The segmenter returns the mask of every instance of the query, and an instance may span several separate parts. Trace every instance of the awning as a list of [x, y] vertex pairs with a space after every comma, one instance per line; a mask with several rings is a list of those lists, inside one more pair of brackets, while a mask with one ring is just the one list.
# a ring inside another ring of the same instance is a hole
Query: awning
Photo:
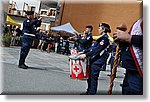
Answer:
[[[93, 39], [96, 40], [102, 36], [100, 35], [98, 36], [93, 36]], [[109, 38], [110, 41], [113, 42], [113, 38], [109, 35], [111, 34], [107, 34]]]
[[15, 21], [9, 16], [7, 15], [6, 23], [10, 25], [20, 26], [20, 24]]
[[56, 31], [62, 31], [72, 34], [78, 33], [72, 26], [70, 23], [66, 23], [66, 24], [59, 26], [55, 27], [51, 27], [51, 30]]

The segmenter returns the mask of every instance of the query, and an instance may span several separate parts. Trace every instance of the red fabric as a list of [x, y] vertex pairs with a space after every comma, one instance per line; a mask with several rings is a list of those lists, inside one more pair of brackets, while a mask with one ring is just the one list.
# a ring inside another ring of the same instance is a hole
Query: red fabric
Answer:
[[143, 32], [143, 20], [140, 25], [142, 30], [142, 34]]
[[142, 72], [138, 62], [135, 55], [133, 50], [131, 46], [130, 49], [130, 50], [134, 60], [136, 66], [140, 76], [143, 77], [143, 72]]
[[[140, 76], [143, 77], [143, 73], [137, 60], [132, 47], [131, 45], [130, 50], [133, 58], [138, 71]], [[143, 20], [140, 25], [140, 26], [142, 30], [143, 33]], [[134, 23], [131, 28], [129, 32], [130, 33], [131, 33], [133, 26], [135, 23]]]

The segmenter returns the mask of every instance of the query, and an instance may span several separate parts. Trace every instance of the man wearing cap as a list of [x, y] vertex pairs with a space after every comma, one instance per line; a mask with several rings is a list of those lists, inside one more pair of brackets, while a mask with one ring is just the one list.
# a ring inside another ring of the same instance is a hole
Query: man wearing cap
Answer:
[[33, 41], [35, 37], [36, 29], [37, 26], [38, 28], [41, 24], [41, 19], [42, 19], [41, 17], [37, 19], [34, 19], [34, 12], [32, 11], [27, 11], [26, 14], [27, 14], [27, 18], [23, 23], [23, 27], [22, 34], [23, 32], [22, 41], [22, 45], [20, 53], [19, 65], [17, 66], [20, 68], [27, 69], [28, 67], [29, 66], [25, 65], [25, 60], [27, 56], [32, 45]]

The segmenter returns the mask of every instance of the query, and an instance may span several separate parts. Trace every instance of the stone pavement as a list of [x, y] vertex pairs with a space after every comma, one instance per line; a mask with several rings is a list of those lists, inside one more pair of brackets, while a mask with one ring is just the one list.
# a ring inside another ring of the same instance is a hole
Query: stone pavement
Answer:
[[[32, 68], [30, 68], [26, 70], [18, 68], [18, 61], [19, 57], [20, 47], [10, 46], [12, 47], [0, 47], [1, 52], [0, 56], [0, 60], [2, 72], [2, 87], [3, 93], [1, 94], [46, 94], [53, 95], [51, 94], [64, 95], [78, 95], [83, 92], [85, 92], [87, 87], [87, 83], [86, 80], [75, 80], [70, 78], [69, 75], [69, 65], [68, 56], [54, 53], [48, 53], [39, 51], [41, 50], [35, 49], [31, 49], [27, 58], [26, 63], [26, 64]], [[106, 95], [107, 93], [108, 88], [109, 84], [109, 78], [106, 74], [110, 74], [109, 67], [109, 65], [107, 65], [107, 70], [105, 71], [101, 71], [99, 79], [98, 90], [97, 94], [102, 95]], [[117, 73], [117, 77], [114, 82], [113, 93], [115, 95], [120, 95], [121, 93], [121, 89], [120, 85], [123, 81], [124, 75], [125, 70], [123, 68], [119, 67]]]

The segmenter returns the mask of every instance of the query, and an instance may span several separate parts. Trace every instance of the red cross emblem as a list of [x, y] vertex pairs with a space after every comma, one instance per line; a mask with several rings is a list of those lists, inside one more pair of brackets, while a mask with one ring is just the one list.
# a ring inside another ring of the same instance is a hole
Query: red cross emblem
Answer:
[[76, 71], [76, 73], [79, 69], [76, 65], [74, 69]]
[[72, 66], [72, 70], [75, 75], [78, 76], [79, 73], [80, 75], [82, 68], [81, 70], [81, 66], [78, 64], [73, 64]]

